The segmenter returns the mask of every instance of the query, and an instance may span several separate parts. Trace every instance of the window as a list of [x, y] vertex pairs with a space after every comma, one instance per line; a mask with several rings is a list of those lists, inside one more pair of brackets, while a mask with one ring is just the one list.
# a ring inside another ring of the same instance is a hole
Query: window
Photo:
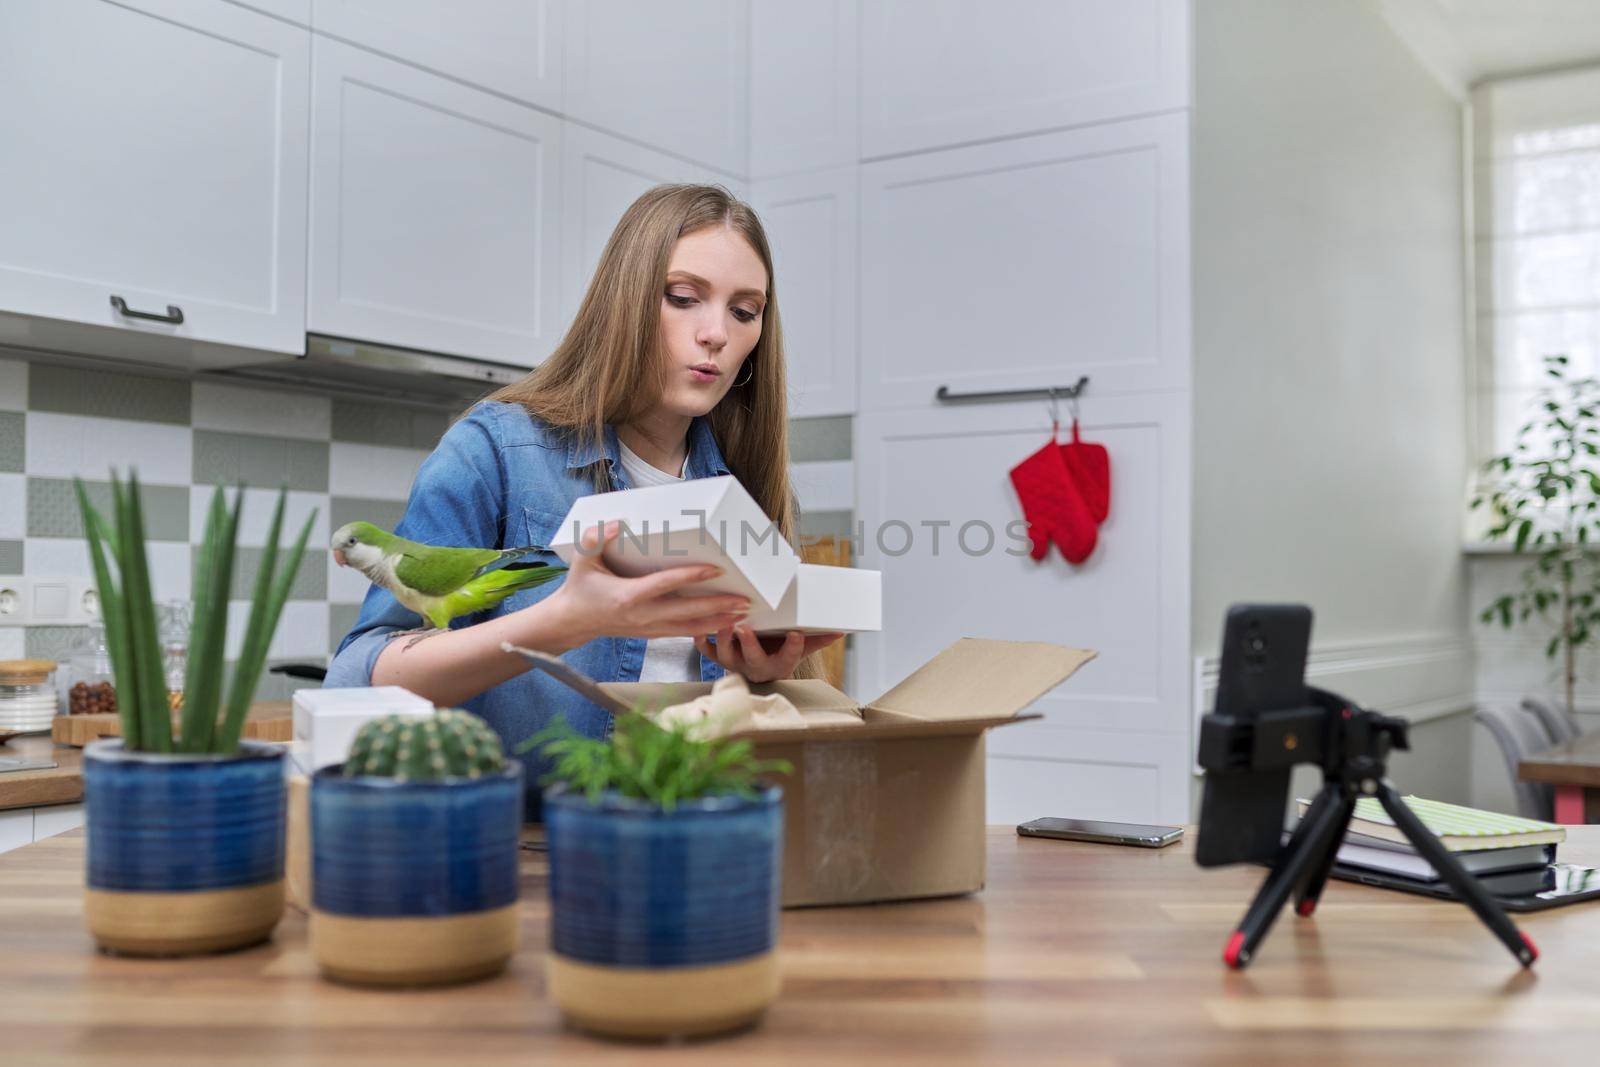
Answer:
[[1478, 435], [1479, 458], [1507, 450], [1514, 444], [1517, 430], [1534, 414], [1529, 402], [1543, 381], [1543, 360], [1548, 354], [1565, 353], [1575, 375], [1600, 375], [1600, 66], [1581, 70], [1487, 82], [1474, 90], [1474, 182], [1476, 239]]

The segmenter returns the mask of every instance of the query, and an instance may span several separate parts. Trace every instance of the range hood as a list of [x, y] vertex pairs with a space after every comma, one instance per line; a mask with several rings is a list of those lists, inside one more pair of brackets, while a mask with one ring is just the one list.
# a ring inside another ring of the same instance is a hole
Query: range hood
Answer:
[[460, 411], [487, 394], [526, 375], [529, 369], [495, 362], [308, 333], [305, 355], [291, 359], [223, 368], [206, 372], [203, 377], [231, 381], [245, 380], [276, 386], [346, 396], [364, 396], [428, 407]]

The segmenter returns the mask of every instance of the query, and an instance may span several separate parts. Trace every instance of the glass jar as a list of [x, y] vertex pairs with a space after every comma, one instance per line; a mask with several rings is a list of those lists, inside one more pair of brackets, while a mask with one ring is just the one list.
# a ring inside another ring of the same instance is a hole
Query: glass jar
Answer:
[[0, 732], [29, 733], [47, 730], [60, 707], [56, 684], [56, 661], [41, 659], [0, 660]]
[[163, 657], [165, 682], [170, 710], [177, 712], [182, 709], [187, 667], [187, 649], [190, 633], [190, 609], [187, 601], [173, 600], [161, 605], [160, 635]]
[[67, 694], [67, 710], [69, 714], [116, 713], [117, 705], [113, 670], [103, 621], [89, 624], [77, 649], [69, 660], [70, 676]]

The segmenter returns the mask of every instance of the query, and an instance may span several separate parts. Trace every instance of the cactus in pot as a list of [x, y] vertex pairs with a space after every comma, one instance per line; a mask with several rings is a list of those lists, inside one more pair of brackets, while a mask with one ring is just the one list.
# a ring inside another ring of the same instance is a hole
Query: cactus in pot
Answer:
[[504, 769], [505, 759], [498, 736], [481, 718], [459, 710], [444, 710], [427, 719], [393, 715], [372, 720], [361, 727], [353, 741], [342, 773], [347, 777], [370, 776], [389, 778], [399, 781], [436, 781], [448, 778], [478, 778]]
[[517, 860], [523, 798], [521, 763], [505, 758], [498, 736], [483, 720], [464, 711], [446, 709], [424, 717], [392, 715], [368, 721], [358, 730], [345, 763], [320, 769], [311, 779], [311, 948], [324, 974], [332, 979], [371, 985], [430, 985], [484, 978], [502, 970], [519, 942]]

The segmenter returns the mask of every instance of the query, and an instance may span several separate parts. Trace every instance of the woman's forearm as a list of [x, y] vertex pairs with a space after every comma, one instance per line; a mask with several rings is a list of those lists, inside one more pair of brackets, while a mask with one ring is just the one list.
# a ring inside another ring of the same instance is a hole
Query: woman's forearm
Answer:
[[501, 650], [502, 641], [559, 655], [591, 639], [591, 635], [580, 634], [559, 592], [527, 608], [468, 627], [431, 634], [411, 645], [412, 637], [406, 635], [387, 642], [372, 667], [371, 685], [399, 685], [440, 706], [455, 706], [529, 669], [528, 660]]

